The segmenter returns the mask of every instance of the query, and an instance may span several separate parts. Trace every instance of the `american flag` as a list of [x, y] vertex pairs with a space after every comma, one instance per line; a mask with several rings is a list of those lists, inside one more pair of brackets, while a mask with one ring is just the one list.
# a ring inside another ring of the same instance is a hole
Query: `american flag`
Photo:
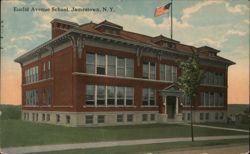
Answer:
[[163, 6], [158, 7], [155, 9], [155, 13], [154, 16], [156, 17], [169, 12], [170, 8], [170, 7], [172, 4], [173, 3], [169, 3]]

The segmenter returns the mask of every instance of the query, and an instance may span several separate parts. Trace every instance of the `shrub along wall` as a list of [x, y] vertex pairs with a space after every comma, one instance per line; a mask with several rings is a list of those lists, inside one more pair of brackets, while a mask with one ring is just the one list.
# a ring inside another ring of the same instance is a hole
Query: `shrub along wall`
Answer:
[[21, 119], [21, 106], [19, 105], [5, 105], [1, 104], [0, 107], [1, 114], [1, 118], [2, 120], [11, 119]]

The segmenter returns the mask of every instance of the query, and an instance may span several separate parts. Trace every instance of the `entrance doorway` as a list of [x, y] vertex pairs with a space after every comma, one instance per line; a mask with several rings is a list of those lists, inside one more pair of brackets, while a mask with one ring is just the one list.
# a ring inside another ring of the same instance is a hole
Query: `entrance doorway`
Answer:
[[166, 103], [167, 101], [167, 111], [168, 117], [169, 119], [173, 119], [175, 116], [176, 102], [176, 97], [174, 96], [167, 96], [166, 100], [167, 99]]

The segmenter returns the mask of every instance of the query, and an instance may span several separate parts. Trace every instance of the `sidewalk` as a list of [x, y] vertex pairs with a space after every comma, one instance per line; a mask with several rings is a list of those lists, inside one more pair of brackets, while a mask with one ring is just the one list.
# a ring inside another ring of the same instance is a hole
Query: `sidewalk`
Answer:
[[[33, 146], [17, 147], [3, 148], [2, 151], [7, 154], [19, 154], [32, 153], [39, 152], [54, 151], [65, 150], [80, 149], [99, 148], [106, 147], [125, 146], [137, 145], [148, 144], [165, 143], [176, 142], [191, 141], [191, 137], [185, 137], [183, 138], [172, 138], [152, 139], [130, 140], [115, 141], [97, 142], [82, 143], [70, 144], [49, 145]], [[215, 136], [195, 137], [195, 141], [213, 140], [235, 139], [241, 139], [248, 138], [248, 135], [236, 135], [232, 136]]]
[[[228, 130], [232, 131], [245, 132], [249, 133], [250, 131], [248, 130], [240, 129], [232, 128], [228, 128], [215, 126], [201, 125], [194, 124], [193, 126], [198, 127], [208, 128], [217, 129]], [[190, 126], [190, 124], [184, 124], [182, 125], [186, 125]]]

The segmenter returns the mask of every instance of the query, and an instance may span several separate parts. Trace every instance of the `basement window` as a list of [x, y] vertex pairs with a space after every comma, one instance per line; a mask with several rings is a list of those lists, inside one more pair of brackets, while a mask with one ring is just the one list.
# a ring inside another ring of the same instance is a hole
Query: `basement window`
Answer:
[[68, 115], [66, 115], [66, 123], [69, 124], [70, 124], [70, 116]]
[[98, 115], [97, 120], [98, 123], [104, 123], [105, 121], [105, 116], [103, 115]]
[[85, 124], [93, 124], [93, 116], [92, 115], [89, 115], [85, 116]]

